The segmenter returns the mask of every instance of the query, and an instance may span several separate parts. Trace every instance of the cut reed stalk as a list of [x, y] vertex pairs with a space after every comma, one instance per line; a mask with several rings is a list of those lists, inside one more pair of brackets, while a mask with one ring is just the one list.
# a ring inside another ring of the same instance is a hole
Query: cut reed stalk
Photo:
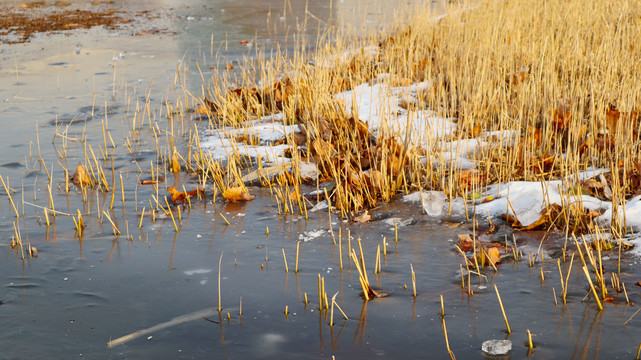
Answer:
[[176, 223], [175, 219], [173, 215], [173, 211], [172, 211], [168, 202], [167, 198], [165, 198], [165, 200], [169, 214], [172, 220], [172, 222], [174, 226], [175, 231], [178, 232], [178, 227]]
[[222, 310], [221, 290], [221, 271], [222, 259], [224, 252], [221, 252], [220, 259], [219, 257], [218, 285], [218, 309], [219, 315]]
[[321, 277], [319, 272], [318, 274], [318, 296], [319, 306], [319, 310], [322, 310], [323, 307], [322, 303], [322, 282]]
[[446, 345], [446, 349], [451, 359], [452, 360], [456, 360], [454, 354], [450, 348], [450, 346], [447, 331], [445, 320], [443, 317], [442, 322], [442, 326], [443, 328]]
[[494, 286], [499, 303], [502, 313], [506, 327], [507, 333], [510, 334], [511, 332], [508, 320], [503, 306], [502, 302], [497, 285], [495, 283]]
[[413, 289], [413, 295], [415, 299], [417, 295], [416, 288], [416, 278], [412, 263], [411, 265], [410, 263], [411, 272], [411, 276]]
[[340, 229], [339, 232], [339, 244], [338, 242], [339, 250], [339, 258], [340, 270], [343, 270], [342, 247], [342, 238], [340, 235]]
[[144, 217], [145, 211], [146, 208], [144, 206], [141, 212], [139, 224], [139, 228], [142, 229], [142, 225]]
[[285, 253], [284, 248], [282, 248], [282, 253], [284, 261], [285, 267], [286, 272], [288, 272], [288, 266]]
[[296, 250], [296, 254], [295, 269], [295, 273], [298, 273], [298, 271], [299, 255], [300, 241], [297, 242]]
[[597, 303], [599, 310], [603, 310], [603, 307], [599, 298], [596, 290], [593, 283], [587, 267], [585, 264], [582, 268], [585, 275], [587, 279], [594, 298]]
[[574, 255], [573, 253], [571, 259], [569, 266], [568, 271], [565, 282], [565, 286], [563, 290], [563, 302], [565, 305], [566, 301], [567, 294], [569, 283], [569, 279], [571, 272], [573, 263]]
[[121, 235], [121, 233], [120, 231], [114, 222], [106, 211], [103, 211], [103, 213], [107, 219], [110, 223], [111, 224], [114, 235]]
[[333, 319], [334, 311], [335, 299], [338, 293], [337, 291], [332, 297], [331, 300], [330, 318], [330, 327], [333, 327], [334, 323]]
[[3, 186], [14, 211], [16, 215], [16, 218], [20, 218], [20, 216], [13, 200], [11, 194], [9, 187], [6, 184], [1, 174], [0, 177], [0, 181], [2, 181]]

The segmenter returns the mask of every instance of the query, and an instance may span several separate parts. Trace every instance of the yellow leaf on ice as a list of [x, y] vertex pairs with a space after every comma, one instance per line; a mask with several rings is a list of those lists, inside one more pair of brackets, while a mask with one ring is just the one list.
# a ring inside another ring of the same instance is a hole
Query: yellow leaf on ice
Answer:
[[227, 188], [222, 194], [224, 198], [231, 202], [240, 201], [246, 201], [250, 200], [254, 198], [254, 195], [250, 195], [243, 187], [236, 187], [232, 188]]

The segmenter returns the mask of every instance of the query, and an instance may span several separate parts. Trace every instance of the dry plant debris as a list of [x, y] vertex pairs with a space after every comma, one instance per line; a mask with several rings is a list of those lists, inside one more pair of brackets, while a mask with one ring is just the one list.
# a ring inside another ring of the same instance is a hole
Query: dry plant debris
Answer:
[[[11, 9], [0, 9], [2, 16], [0, 16], [0, 37], [3, 43], [13, 44], [27, 42], [35, 33], [44, 33], [64, 31], [76, 29], [88, 29], [97, 26], [103, 26], [107, 29], [116, 29], [122, 24], [131, 22], [131, 20], [124, 17], [124, 12], [113, 10], [97, 11], [77, 10], [71, 10], [48, 12], [22, 11]], [[21, 4], [20, 9], [30, 10], [44, 6], [44, 2]]]
[[254, 198], [256, 195], [250, 195], [244, 187], [231, 187], [233, 188], [228, 188], [223, 192], [222, 196], [230, 202], [244, 201], [248, 201]]
[[175, 188], [175, 186], [172, 186], [166, 190], [171, 194], [171, 199], [174, 204], [181, 203], [188, 201], [192, 198], [204, 194], [204, 191], [201, 189], [196, 189], [188, 192], [186, 191], [180, 191]]
[[75, 185], [80, 187], [91, 186], [93, 185], [93, 181], [91, 176], [89, 172], [85, 166], [79, 163], [74, 173], [71, 177], [71, 180]]
[[[316, 165], [322, 194], [315, 194], [316, 201], [326, 200], [346, 217], [351, 213], [361, 213], [397, 196], [421, 189], [444, 192], [450, 200], [459, 196], [470, 205], [503, 207], [507, 222], [520, 230], [557, 228], [575, 233], [589, 233], [611, 227], [621, 234], [630, 231], [618, 210], [641, 193], [640, 124], [641, 83], [632, 75], [641, 72], [637, 49], [641, 39], [641, 1], [631, 0], [623, 8], [619, 2], [567, 0], [551, 3], [524, 0], [507, 2], [484, 1], [471, 4], [448, 3], [443, 16], [434, 17], [427, 8], [416, 12], [396, 27], [356, 39], [338, 37], [332, 46], [320, 46], [310, 61], [302, 61], [306, 56], [276, 57], [273, 61], [237, 64], [233, 69], [240, 74], [244, 86], [222, 80], [193, 99], [198, 118], [208, 120], [218, 137], [198, 155], [200, 172], [212, 177], [220, 190], [264, 164], [275, 166], [291, 163], [292, 169], [262, 180], [264, 185], [273, 187], [284, 212], [305, 211], [306, 206], [298, 188], [306, 182], [297, 172], [295, 165], [305, 161]], [[510, 210], [513, 195], [502, 190], [487, 194], [488, 185], [511, 184], [515, 187], [518, 182], [536, 185], [542, 201], [531, 204], [540, 212], [527, 218]], [[252, 131], [266, 121], [279, 122], [279, 136], [264, 136], [264, 129]], [[612, 202], [600, 207], [583, 203], [594, 198]], [[216, 144], [226, 144], [228, 150], [220, 157]], [[592, 176], [577, 176], [590, 168], [595, 169]], [[206, 143], [206, 136], [194, 141]]]

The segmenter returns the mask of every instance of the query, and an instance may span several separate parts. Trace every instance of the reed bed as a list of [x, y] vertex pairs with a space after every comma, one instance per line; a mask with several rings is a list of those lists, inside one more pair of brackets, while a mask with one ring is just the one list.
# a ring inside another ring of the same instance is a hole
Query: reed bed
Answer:
[[[547, 204], [539, 222], [524, 229], [553, 227], [579, 233], [596, 232], [596, 213], [582, 207], [582, 195], [590, 195], [612, 203], [614, 216], [608, 229], [622, 235], [628, 232], [624, 212], [626, 201], [638, 194], [641, 176], [639, 117], [637, 110], [640, 95], [638, 55], [640, 7], [635, 0], [626, 2], [569, 0], [551, 3], [524, 0], [513, 2], [457, 2], [438, 9], [438, 15], [428, 7], [418, 7], [383, 29], [356, 37], [340, 28], [320, 35], [313, 54], [299, 50], [268, 57], [261, 53], [234, 68], [234, 77], [221, 71], [198, 96], [187, 92], [182, 103], [175, 107], [193, 109], [209, 130], [196, 126], [191, 132], [189, 154], [180, 154], [170, 145], [165, 155], [175, 171], [181, 167], [200, 173], [202, 185], [211, 180], [218, 192], [247, 182], [247, 174], [256, 182], [271, 187], [281, 212], [307, 216], [307, 208], [324, 198], [345, 217], [414, 190], [438, 190], [450, 197], [473, 199], [489, 184], [523, 181], [542, 182], [573, 179], [561, 191], [569, 200], [561, 204]], [[400, 123], [397, 112], [379, 112], [376, 125], [345, 98], [358, 96], [352, 90], [363, 84], [383, 89], [377, 96], [399, 95], [388, 98], [406, 115]], [[436, 127], [427, 132], [413, 128], [412, 116], [426, 112], [453, 122], [453, 131]], [[201, 149], [202, 133], [214, 131], [227, 152], [221, 156]], [[609, 169], [599, 177], [579, 182], [575, 175], [590, 167]], [[317, 170], [316, 178], [305, 178], [301, 169], [310, 162]], [[302, 193], [302, 184], [314, 185], [321, 190], [312, 197]], [[270, 122], [281, 126], [265, 137], [263, 125]], [[472, 166], [459, 167], [462, 158], [469, 160]], [[518, 229], [518, 218], [506, 219]], [[466, 150], [475, 140], [483, 145]]]

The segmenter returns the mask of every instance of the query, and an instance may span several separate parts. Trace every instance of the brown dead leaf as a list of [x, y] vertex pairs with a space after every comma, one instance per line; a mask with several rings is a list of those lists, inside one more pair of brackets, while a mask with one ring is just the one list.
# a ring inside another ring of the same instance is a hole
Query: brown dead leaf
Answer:
[[602, 189], [607, 185], [599, 181], [593, 180], [595, 179], [589, 178], [591, 179], [587, 179], [582, 182], [582, 186], [587, 188], [590, 189]]
[[92, 186], [93, 182], [91, 177], [85, 166], [83, 166], [80, 162], [76, 170], [71, 178], [71, 181], [77, 186], [83, 187], [86, 186]]
[[482, 173], [480, 170], [472, 168], [473, 169], [469, 169], [463, 170], [459, 172], [459, 179], [458, 183], [460, 187], [464, 188], [468, 188], [472, 187], [481, 183], [485, 180], [486, 174]]
[[354, 221], [361, 223], [369, 222], [372, 218], [372, 216], [368, 213], [367, 209], [365, 212], [358, 216], [354, 217]]
[[572, 114], [570, 110], [570, 104], [569, 100], [565, 99], [561, 99], [557, 107], [553, 112], [553, 129], [558, 132], [564, 132], [569, 128], [572, 117]]
[[206, 97], [204, 97], [203, 100], [204, 104], [208, 107], [211, 112], [212, 113], [216, 113], [219, 109], [219, 105], [214, 101], [210, 100]]
[[542, 174], [550, 172], [553, 168], [557, 159], [556, 155], [546, 154], [535, 158], [530, 159], [530, 166], [534, 172], [534, 173], [538, 174]]
[[501, 262], [500, 253], [498, 248], [496, 247], [490, 247], [492, 248], [487, 248], [485, 251], [487, 255], [487, 259], [490, 264], [494, 265]]
[[628, 113], [619, 111], [615, 104], [609, 104], [608, 109], [606, 112], [606, 126], [610, 135], [613, 136], [618, 132], [624, 131], [636, 135], [639, 129], [639, 115], [637, 111], [633, 110]]
[[205, 192], [201, 189], [196, 189], [192, 191], [186, 192], [182, 192], [176, 189], [174, 185], [166, 190], [170, 193], [172, 200], [173, 203], [181, 203], [193, 197], [204, 193]]
[[476, 244], [476, 248], [480, 248], [480, 243], [477, 239], [475, 244], [471, 234], [458, 234], [459, 242], [459, 247], [463, 252], [472, 251], [474, 248], [474, 244], [475, 246]]
[[232, 188], [228, 188], [223, 192], [222, 196], [226, 199], [231, 202], [242, 201], [248, 201], [254, 198], [255, 196], [248, 193], [245, 188], [241, 187], [234, 187]]
[[494, 222], [490, 222], [488, 229], [486, 232], [487, 235], [493, 234], [497, 232], [498, 230], [498, 228]]

